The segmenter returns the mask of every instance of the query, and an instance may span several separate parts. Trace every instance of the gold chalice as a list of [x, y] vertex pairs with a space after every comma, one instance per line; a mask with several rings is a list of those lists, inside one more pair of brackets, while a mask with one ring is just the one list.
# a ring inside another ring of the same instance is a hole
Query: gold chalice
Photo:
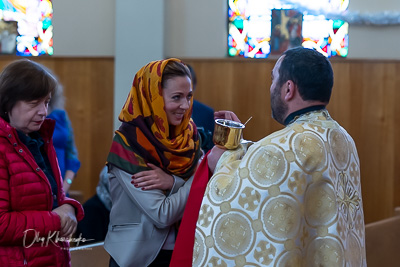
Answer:
[[228, 149], [236, 149], [240, 145], [242, 137], [242, 132], [246, 125], [244, 124], [230, 120], [224, 119], [215, 119], [215, 125], [213, 137], [213, 141], [215, 145], [221, 148]]

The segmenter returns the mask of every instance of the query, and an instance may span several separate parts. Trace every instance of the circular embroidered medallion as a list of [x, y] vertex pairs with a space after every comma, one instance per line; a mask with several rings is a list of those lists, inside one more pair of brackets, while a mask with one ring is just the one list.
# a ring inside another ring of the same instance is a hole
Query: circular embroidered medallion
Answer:
[[292, 147], [295, 147], [296, 158], [300, 163], [302, 167], [306, 172], [310, 172], [319, 171], [326, 167], [326, 162], [327, 158], [325, 146], [323, 141], [319, 137], [314, 134], [310, 132], [300, 134], [296, 135], [293, 141]]
[[350, 151], [349, 149], [350, 145], [347, 140], [346, 138], [341, 131], [335, 129], [330, 132], [329, 137], [329, 145], [331, 149], [331, 153], [333, 157], [334, 162], [338, 169], [342, 170], [345, 169], [349, 162], [350, 155]]
[[273, 198], [266, 203], [261, 213], [264, 229], [271, 237], [282, 242], [286, 241], [288, 239], [293, 238], [297, 235], [300, 224], [301, 216], [300, 212], [300, 208], [297, 202], [292, 198], [288, 196], [278, 196], [280, 197]]
[[336, 267], [336, 266], [340, 267], [345, 266], [344, 259], [344, 253], [343, 249], [338, 240], [332, 237], [325, 237], [322, 239], [316, 239], [312, 241], [308, 247], [307, 251], [306, 262], [305, 266], [325, 266]]
[[261, 147], [255, 151], [250, 160], [248, 164], [248, 167], [250, 171], [250, 179], [259, 186], [263, 188], [269, 187], [273, 185], [279, 184], [286, 176], [288, 169], [288, 162], [286, 158], [285, 153], [280, 149], [271, 145], [267, 145], [269, 146]]
[[329, 225], [336, 216], [337, 210], [337, 206], [336, 195], [332, 185], [323, 180], [320, 180], [310, 185], [305, 194], [305, 216], [308, 223], [314, 227], [320, 226], [324, 226]]
[[238, 177], [236, 175], [232, 175], [220, 174], [217, 173], [215, 177], [212, 178], [210, 182], [208, 187], [210, 188], [209, 194], [210, 198], [211, 201], [218, 204], [224, 201], [228, 200], [234, 196], [237, 189], [238, 189], [239, 181]]
[[195, 240], [193, 250], [193, 266], [204, 266], [204, 261], [206, 257], [206, 253], [205, 252], [206, 250], [204, 244], [205, 244], [205, 240], [203, 234], [198, 231], [196, 231], [195, 236]]
[[279, 257], [277, 261], [276, 266], [288, 267], [297, 266], [302, 266], [302, 256], [300, 251], [298, 250], [293, 250], [285, 252], [284, 253], [284, 254]]
[[220, 254], [230, 257], [246, 253], [254, 239], [254, 232], [251, 226], [251, 222], [243, 215], [238, 212], [231, 212], [231, 213], [223, 215], [216, 220], [215, 226], [213, 230], [213, 236], [215, 240], [215, 248], [222, 252]]

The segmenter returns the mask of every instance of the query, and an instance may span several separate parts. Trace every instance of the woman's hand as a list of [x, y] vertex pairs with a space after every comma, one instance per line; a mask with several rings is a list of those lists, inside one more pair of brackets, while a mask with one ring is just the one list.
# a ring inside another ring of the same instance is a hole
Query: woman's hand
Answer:
[[214, 119], [226, 119], [238, 122], [241, 122], [237, 116], [236, 115], [236, 114], [231, 111], [227, 111], [223, 110], [222, 111], [218, 111], [214, 112]]
[[218, 161], [222, 155], [226, 150], [218, 147], [216, 146], [214, 146], [210, 151], [208, 155], [207, 156], [208, 166], [211, 172], [214, 173], [215, 168], [218, 162]]
[[153, 170], [144, 171], [137, 173], [132, 176], [132, 180], [131, 182], [134, 186], [138, 188], [142, 188], [142, 190], [149, 190], [153, 189], [168, 190], [172, 189], [174, 182], [174, 178], [170, 175], [166, 173], [160, 168], [150, 163], [148, 163], [147, 165]]
[[63, 237], [68, 237], [75, 233], [75, 232], [77, 228], [77, 221], [75, 213], [75, 210], [73, 206], [69, 204], [64, 204], [52, 210], [52, 211], [59, 215], [61, 221], [61, 225], [60, 236]]

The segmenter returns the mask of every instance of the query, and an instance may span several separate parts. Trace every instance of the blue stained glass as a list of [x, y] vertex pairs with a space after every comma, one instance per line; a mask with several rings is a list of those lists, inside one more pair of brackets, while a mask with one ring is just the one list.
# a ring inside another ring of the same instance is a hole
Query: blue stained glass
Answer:
[[[236, 53], [227, 52], [231, 56], [263, 58], [267, 57], [272, 53], [276, 53], [291, 47], [285, 47], [290, 39], [294, 41], [288, 43], [314, 49], [329, 57], [336, 56], [345, 58], [348, 54], [348, 22], [337, 20], [330, 20], [321, 15], [317, 16], [309, 15], [313, 12], [307, 12], [307, 8], [325, 10], [328, 12], [333, 11], [345, 11], [349, 5], [349, 0], [310, 0], [306, 2], [296, 1], [291, 2], [276, 0], [228, 0], [228, 25], [229, 29], [228, 46], [228, 51], [232, 48], [237, 49]], [[279, 23], [271, 24], [272, 17], [271, 14], [272, 10], [281, 10], [285, 13], [280, 14]], [[302, 11], [305, 8], [301, 21], [295, 16], [297, 3], [310, 5], [308, 6], [303, 6]], [[272, 39], [272, 34], [274, 29], [278, 29], [279, 38]], [[279, 25], [279, 28], [271, 28], [275, 25]], [[299, 29], [293, 28], [293, 25]]]

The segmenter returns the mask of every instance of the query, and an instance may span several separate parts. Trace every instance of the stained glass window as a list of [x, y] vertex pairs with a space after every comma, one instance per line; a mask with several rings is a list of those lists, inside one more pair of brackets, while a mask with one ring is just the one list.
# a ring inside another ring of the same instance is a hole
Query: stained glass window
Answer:
[[[53, 13], [52, 2], [49, 0], [0, 0], [0, 40], [1, 44], [0, 48], [0, 52], [9, 54], [14, 53], [17, 55], [26, 56], [53, 55], [53, 30], [52, 21]], [[12, 52], [12, 41], [15, 47]]]
[[229, 5], [228, 10], [229, 23], [228, 36], [228, 55], [234, 57], [266, 58], [271, 54], [280, 54], [287, 49], [293, 47], [301, 45], [308, 48], [313, 48], [328, 57], [346, 57], [348, 53], [348, 23], [341, 20], [330, 19], [328, 14], [333, 14], [347, 10], [349, 0], [228, 0]]

